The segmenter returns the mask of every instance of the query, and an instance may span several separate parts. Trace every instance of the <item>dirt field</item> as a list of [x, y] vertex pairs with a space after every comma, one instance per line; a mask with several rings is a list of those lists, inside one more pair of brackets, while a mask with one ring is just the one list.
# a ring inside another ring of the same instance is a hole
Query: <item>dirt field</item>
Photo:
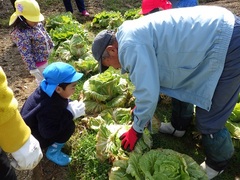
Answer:
[[[29, 73], [22, 61], [16, 46], [14, 46], [10, 39], [9, 34], [9, 28], [0, 24], [0, 64], [4, 70], [7, 76], [10, 87], [13, 89], [15, 96], [19, 103], [19, 107], [20, 109], [26, 99], [30, 94], [36, 87], [36, 84], [34, 79]], [[32, 179], [37, 180], [54, 180], [52, 179], [61, 180], [65, 180], [66, 176], [67, 168], [60, 167], [50, 162], [45, 158], [44, 158], [37, 168], [33, 171], [27, 171], [17, 172], [19, 180], [28, 180]], [[240, 0], [221, 0], [212, 2], [206, 4], [209, 5], [217, 5], [225, 7], [229, 9], [233, 12], [239, 15], [240, 13]], [[0, 18], [2, 19], [3, 17], [8, 19], [13, 12], [13, 8], [9, 1], [0, 0]], [[41, 7], [41, 3], [40, 5], [42, 13], [46, 16], [55, 12], [64, 12], [62, 1], [58, 1], [62, 3], [52, 5], [48, 6]], [[89, 11], [92, 16], [96, 13], [101, 11], [102, 6], [99, 5], [100, 1], [85, 1], [86, 7]], [[80, 20], [84, 19], [78, 14], [76, 14]], [[73, 7], [76, 8], [74, 2], [73, 0]], [[209, 11], [205, 13], [210, 13]], [[90, 17], [88, 20], [92, 19]]]

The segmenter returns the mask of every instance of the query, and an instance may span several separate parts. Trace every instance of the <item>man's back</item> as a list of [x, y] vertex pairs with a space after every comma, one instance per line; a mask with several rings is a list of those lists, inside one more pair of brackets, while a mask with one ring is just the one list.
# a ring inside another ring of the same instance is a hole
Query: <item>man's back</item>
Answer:
[[[137, 81], [136, 77], [141, 77], [141, 73], [145, 74], [146, 78], [142, 79], [141, 84], [150, 89], [157, 87], [161, 87], [161, 92], [172, 97], [185, 101], [191, 99], [195, 99], [192, 103], [209, 110], [211, 102], [209, 101], [212, 97], [216, 85], [210, 81], [216, 82], [220, 76], [222, 71], [228, 46], [232, 35], [234, 20], [234, 15], [229, 11], [224, 8], [209, 6], [195, 6], [197, 7], [172, 9], [151, 14], [135, 20], [125, 22], [119, 28], [117, 34], [119, 57], [123, 72], [128, 71], [133, 82]], [[160, 77], [154, 82], [148, 81], [153, 77]], [[197, 93], [204, 95], [198, 99], [194, 98]], [[155, 88], [156, 92], [152, 93], [153, 99], [159, 91]], [[183, 92], [188, 86], [189, 92]], [[182, 93], [174, 93], [178, 89]], [[193, 97], [189, 99], [191, 92]], [[198, 81], [198, 84], [193, 83]], [[210, 14], [205, 12], [211, 12]]]

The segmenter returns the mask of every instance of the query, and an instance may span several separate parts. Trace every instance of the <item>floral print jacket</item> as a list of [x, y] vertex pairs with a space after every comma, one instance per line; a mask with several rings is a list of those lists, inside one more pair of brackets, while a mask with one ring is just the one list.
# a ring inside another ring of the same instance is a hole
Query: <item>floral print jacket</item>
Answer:
[[25, 29], [14, 28], [12, 32], [10, 33], [12, 40], [17, 46], [23, 60], [27, 65], [28, 69], [31, 70], [38, 68], [38, 64], [42, 64], [44, 61], [48, 61], [48, 58], [52, 49], [54, 45], [52, 40], [51, 38], [44, 27], [42, 23], [38, 23], [37, 26], [33, 27], [29, 27]]

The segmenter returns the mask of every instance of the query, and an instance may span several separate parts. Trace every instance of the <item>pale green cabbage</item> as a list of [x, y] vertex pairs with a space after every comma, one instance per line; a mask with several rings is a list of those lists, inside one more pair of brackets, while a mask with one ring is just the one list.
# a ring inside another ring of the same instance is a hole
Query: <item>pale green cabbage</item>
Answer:
[[[109, 158], [109, 161], [113, 161], [121, 159], [128, 159], [129, 153], [125, 151], [121, 148], [121, 142], [119, 138], [122, 134], [129, 130], [129, 128], [132, 126], [128, 125], [122, 125], [112, 124], [110, 125], [102, 124], [97, 134], [96, 154], [98, 159], [104, 161]], [[137, 154], [141, 154], [150, 150], [152, 146], [152, 139], [150, 134], [148, 130], [146, 129], [143, 134], [142, 138], [139, 139], [137, 143], [133, 152], [136, 152]]]
[[103, 109], [125, 107], [129, 107], [130, 101], [132, 101], [132, 87], [130, 88], [131, 84], [126, 80], [125, 76], [122, 76], [115, 71], [110, 67], [108, 70], [103, 73], [95, 75], [91, 77], [84, 83], [83, 88], [84, 101], [86, 106], [86, 113], [89, 114], [100, 113]]
[[177, 152], [169, 149], [154, 149], [156, 150], [151, 150], [143, 154], [135, 153], [136, 152], [131, 153], [128, 160], [123, 160], [114, 162], [109, 177], [110, 180], [132, 179], [141, 180], [200, 180], [206, 180], [208, 179], [205, 173], [202, 169], [190, 156], [183, 154]]
[[81, 34], [74, 34], [71, 39], [70, 42], [70, 50], [71, 54], [77, 58], [81, 58], [84, 59], [87, 55], [87, 53], [89, 50], [88, 42], [86, 41], [86, 37]]
[[74, 62], [75, 66], [75, 67], [77, 70], [78, 71], [85, 74], [86, 75], [90, 74], [91, 76], [97, 74], [98, 72], [98, 64], [97, 62], [92, 55], [88, 55], [85, 59], [81, 59], [81, 58]]

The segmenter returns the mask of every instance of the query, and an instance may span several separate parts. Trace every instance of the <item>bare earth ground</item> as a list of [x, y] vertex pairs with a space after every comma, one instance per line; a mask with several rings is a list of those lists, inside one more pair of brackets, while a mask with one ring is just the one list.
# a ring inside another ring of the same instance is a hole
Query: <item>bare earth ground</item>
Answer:
[[[7, 76], [10, 87], [13, 89], [15, 96], [19, 103], [19, 108], [21, 108], [23, 104], [26, 99], [36, 87], [35, 79], [31, 77], [26, 67], [23, 63], [19, 54], [16, 46], [14, 46], [10, 39], [9, 34], [9, 28], [0, 24], [0, 65], [4, 70]], [[49, 161], [44, 157], [40, 164], [32, 171], [16, 171], [18, 176], [18, 180], [63, 180], [67, 179], [67, 167], [60, 167], [56, 165]], [[220, 0], [212, 2], [206, 4], [211, 5], [217, 5], [225, 7], [229, 9], [235, 13], [239, 15], [240, 7], [240, 0]], [[59, 1], [53, 5], [42, 7], [41, 4], [41, 0], [40, 3], [41, 10], [45, 17], [55, 12], [64, 12], [62, 1]], [[13, 11], [10, 1], [6, 1], [0, 0], [0, 18], [4, 18], [8, 19]], [[101, 11], [102, 7], [101, 1], [89, 1], [85, 1], [86, 7], [92, 16], [97, 13]], [[91, 20], [91, 17], [87, 19], [84, 17], [80, 17], [76, 10], [74, 14], [80, 22], [87, 20]], [[76, 8], [74, 2], [73, 0], [73, 7]], [[210, 11], [205, 13], [211, 13]]]

